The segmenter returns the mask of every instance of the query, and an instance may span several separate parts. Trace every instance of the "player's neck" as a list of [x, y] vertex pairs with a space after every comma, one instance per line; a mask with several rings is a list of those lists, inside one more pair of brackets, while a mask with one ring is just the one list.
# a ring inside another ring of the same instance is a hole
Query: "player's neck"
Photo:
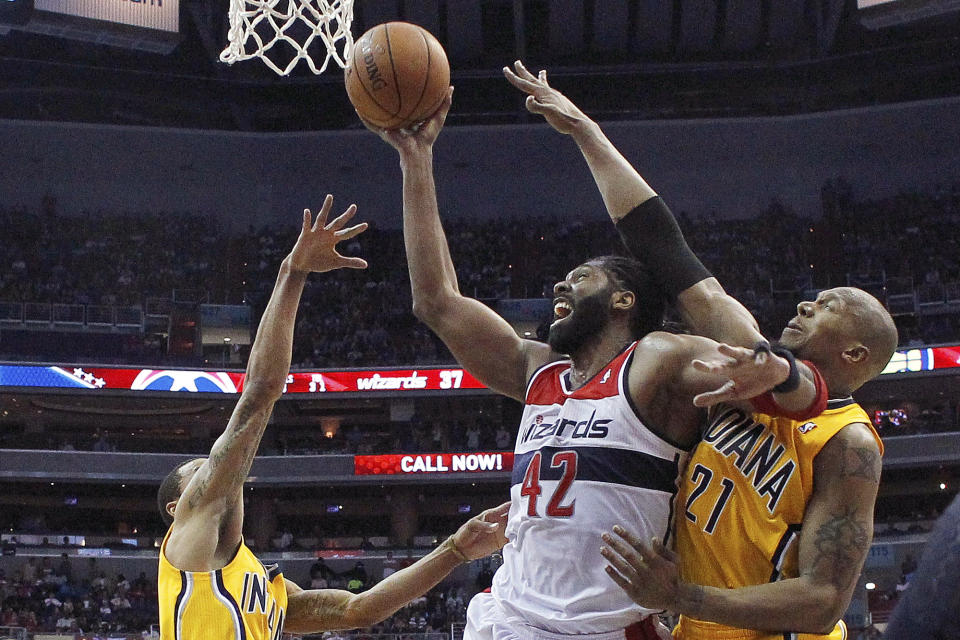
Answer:
[[852, 381], [846, 372], [836, 371], [828, 367], [823, 367], [818, 364], [817, 367], [823, 377], [829, 391], [829, 398], [833, 399], [850, 397], [855, 389], [859, 386]]
[[575, 389], [584, 385], [612, 360], [623, 351], [625, 347], [634, 340], [628, 332], [603, 333], [594, 341], [589, 341], [580, 347], [571, 357], [572, 363], [570, 371], [570, 378], [571, 386]]

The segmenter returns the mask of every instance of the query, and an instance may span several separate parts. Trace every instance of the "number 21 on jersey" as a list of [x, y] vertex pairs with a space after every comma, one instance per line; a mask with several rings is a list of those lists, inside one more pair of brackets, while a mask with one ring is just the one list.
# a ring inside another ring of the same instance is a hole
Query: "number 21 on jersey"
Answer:
[[[698, 524], [698, 516], [691, 512], [694, 505], [703, 495], [711, 485], [714, 475], [713, 471], [701, 464], [696, 464], [691, 475], [691, 480], [696, 486], [687, 499], [684, 516], [694, 524]], [[701, 524], [704, 532], [708, 534], [712, 534], [732, 495], [735, 486], [734, 481], [726, 477], [722, 477], [718, 480], [722, 488], [721, 492], [713, 506], [706, 522]]]
[[[557, 485], [547, 503], [545, 511], [545, 515], [549, 517], [569, 517], [573, 515], [575, 506], [575, 499], [565, 504], [566, 495], [576, 477], [577, 469], [578, 455], [576, 451], [559, 451], [551, 454], [548, 462], [549, 468], [548, 475], [552, 477], [557, 475], [556, 471], [560, 470], [560, 475]], [[531, 517], [539, 517], [538, 508], [538, 501], [543, 491], [541, 484], [541, 466], [543, 462], [543, 456], [541, 451], [537, 451], [532, 457], [528, 465], [520, 490], [520, 495], [527, 498], [527, 515]]]

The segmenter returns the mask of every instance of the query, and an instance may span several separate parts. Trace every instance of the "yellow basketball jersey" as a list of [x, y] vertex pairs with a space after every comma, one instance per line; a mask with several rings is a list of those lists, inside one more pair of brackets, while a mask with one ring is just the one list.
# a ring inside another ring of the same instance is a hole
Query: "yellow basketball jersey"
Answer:
[[287, 597], [284, 579], [277, 565], [264, 566], [242, 541], [234, 558], [223, 569], [207, 572], [190, 572], [177, 569], [166, 559], [165, 552], [169, 530], [160, 551], [158, 582], [158, 591], [161, 640], [280, 640], [287, 606]]
[[[860, 405], [849, 399], [829, 401], [827, 410], [812, 420], [798, 421], [742, 411], [722, 404], [711, 411], [706, 429], [685, 470], [677, 497], [675, 518], [676, 546], [683, 581], [723, 589], [761, 584], [798, 576], [798, 542], [801, 525], [813, 488], [813, 461], [818, 452], [841, 428], [853, 423], [872, 424]], [[772, 634], [736, 629], [682, 617], [675, 636], [684, 639], [722, 639], [846, 638], [846, 630], [840, 622], [830, 635]], [[877, 434], [873, 432], [882, 453], [883, 447]]]

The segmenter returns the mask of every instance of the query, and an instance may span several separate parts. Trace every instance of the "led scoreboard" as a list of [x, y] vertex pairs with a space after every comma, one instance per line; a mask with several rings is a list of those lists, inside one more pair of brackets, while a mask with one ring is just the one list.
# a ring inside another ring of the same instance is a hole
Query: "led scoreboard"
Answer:
[[179, 32], [179, 0], [34, 0], [35, 9], [59, 14], [175, 33]]

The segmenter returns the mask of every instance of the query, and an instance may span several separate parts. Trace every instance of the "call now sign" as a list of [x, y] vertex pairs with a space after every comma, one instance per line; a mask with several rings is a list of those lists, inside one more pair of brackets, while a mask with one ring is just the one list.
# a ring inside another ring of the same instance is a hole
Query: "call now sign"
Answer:
[[512, 472], [514, 454], [510, 452], [479, 452], [475, 453], [398, 454], [372, 455], [354, 455], [355, 475], [387, 475], [498, 472]]

